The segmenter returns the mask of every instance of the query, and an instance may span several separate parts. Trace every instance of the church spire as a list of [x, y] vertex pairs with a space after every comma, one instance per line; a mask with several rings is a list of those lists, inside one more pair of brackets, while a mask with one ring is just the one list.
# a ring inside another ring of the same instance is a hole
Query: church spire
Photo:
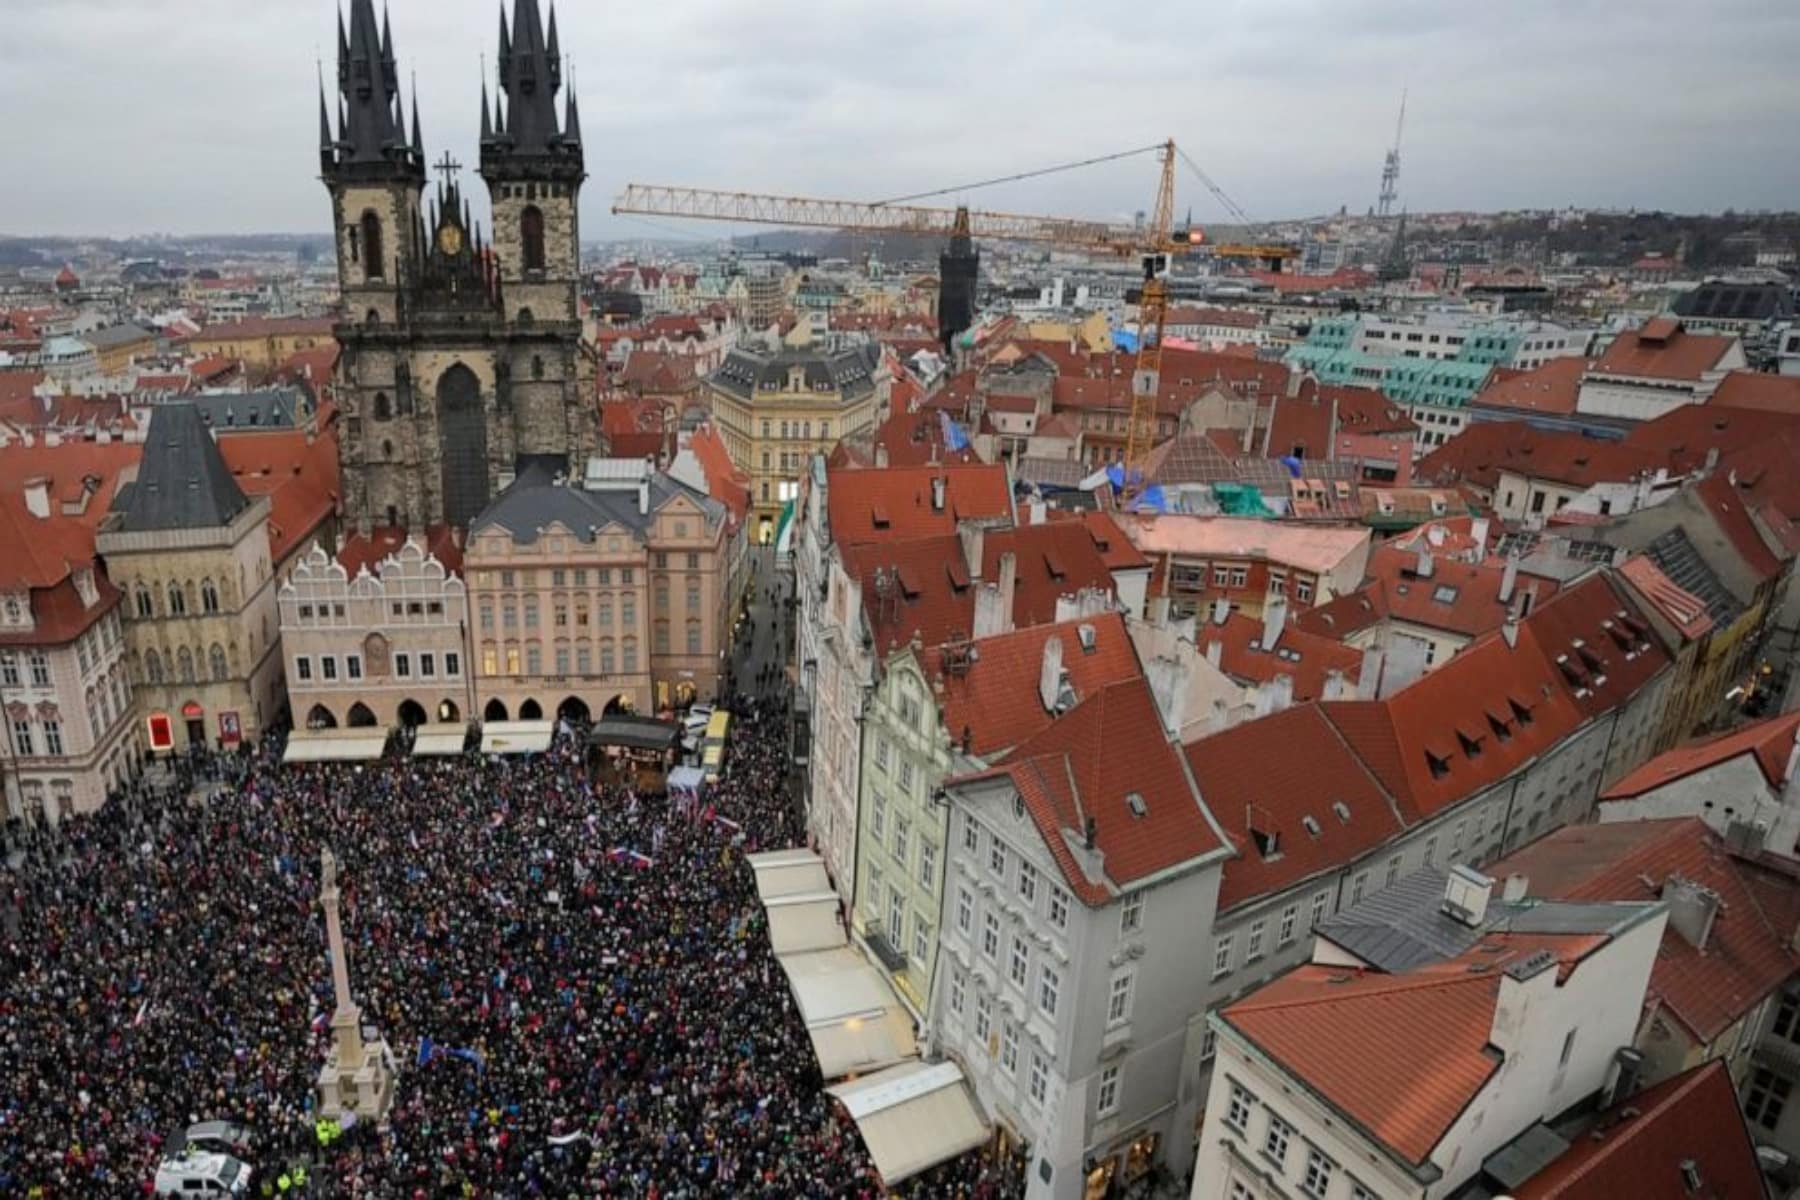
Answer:
[[335, 145], [326, 100], [326, 96], [322, 73], [322, 66], [320, 64], [318, 86], [319, 112], [319, 151], [322, 171], [330, 171], [335, 159]]
[[422, 162], [425, 153], [422, 140], [421, 127], [417, 97], [416, 75], [412, 82], [412, 108], [411, 123], [412, 127], [411, 142], [413, 151]]
[[541, 16], [539, 0], [514, 0], [510, 24], [503, 9], [500, 21], [499, 72], [503, 111], [497, 113], [493, 142], [483, 147], [482, 166], [484, 174], [507, 171], [509, 162], [579, 180], [583, 173], [578, 138], [564, 128], [571, 106], [560, 122], [556, 98], [563, 84], [559, 26], [552, 8], [547, 30]]
[[481, 85], [481, 110], [480, 143], [484, 146], [492, 139], [493, 133], [492, 123], [490, 119], [489, 100], [484, 71], [484, 75]]
[[389, 22], [384, 18], [378, 26], [372, 0], [351, 0], [347, 35], [341, 11], [339, 18], [338, 86], [343, 115], [338, 134], [335, 168], [355, 171], [358, 175], [387, 177], [393, 174], [422, 177], [422, 155], [413, 156], [408, 145]]
[[564, 142], [575, 147], [578, 153], [582, 142], [578, 106], [575, 89], [572, 82], [568, 93], [564, 127]]

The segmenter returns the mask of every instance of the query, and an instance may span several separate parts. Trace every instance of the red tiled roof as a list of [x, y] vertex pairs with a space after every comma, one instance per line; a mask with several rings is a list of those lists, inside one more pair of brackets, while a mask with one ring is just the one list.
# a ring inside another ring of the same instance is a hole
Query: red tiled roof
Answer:
[[728, 508], [735, 520], [741, 522], [747, 513], [751, 502], [750, 477], [733, 463], [722, 437], [711, 423], [707, 422], [696, 428], [689, 437], [688, 446], [699, 463], [706, 478], [709, 494]]
[[[1577, 962], [1607, 940], [1601, 936], [1490, 934], [1467, 953], [1394, 975], [1312, 964], [1299, 967], [1224, 1010], [1221, 1016], [1288, 1072], [1344, 1114], [1370, 1136], [1414, 1163], [1423, 1163], [1500, 1066], [1501, 1058], [1489, 1045], [1504, 966], [1540, 949], [1552, 950], [1565, 965]], [[1471, 973], [1470, 962], [1491, 963], [1491, 969]]]
[[46, 378], [42, 371], [10, 371], [0, 371], [0, 411], [10, 411], [13, 407], [22, 405], [29, 406], [34, 405], [36, 401], [34, 390]]
[[[1419, 577], [1417, 543], [1409, 550], [1390, 544], [1377, 548], [1370, 556], [1363, 587], [1317, 607], [1296, 612], [1295, 624], [1308, 632], [1338, 640], [1387, 618], [1471, 638], [1501, 628], [1509, 605], [1499, 599], [1505, 574], [1504, 567], [1487, 563], [1474, 564], [1443, 556], [1434, 557], [1431, 577]], [[1558, 589], [1556, 580], [1520, 573], [1515, 581], [1515, 590], [1535, 586], [1541, 602]]]
[[[1417, 434], [1418, 426], [1401, 406], [1396, 405], [1377, 389], [1347, 386], [1314, 384], [1319, 396], [1337, 401], [1338, 433], [1380, 434], [1384, 433]], [[1306, 385], [1302, 386], [1302, 395], [1306, 394]]]
[[307, 542], [336, 513], [341, 493], [335, 427], [311, 439], [304, 430], [223, 433], [217, 438], [218, 450], [245, 494], [270, 497], [269, 535], [271, 560], [279, 565], [292, 549]]
[[1629, 443], [1590, 438], [1577, 433], [1539, 430], [1521, 421], [1477, 422], [1421, 460], [1415, 469], [1418, 476], [1444, 485], [1465, 480], [1491, 490], [1497, 485], [1502, 469], [1532, 478], [1585, 487], [1601, 482], [1624, 482], [1665, 464], [1664, 456]]
[[1527, 413], [1573, 414], [1575, 410], [1581, 379], [1590, 364], [1581, 356], [1566, 356], [1552, 359], [1537, 368], [1518, 372], [1509, 372], [1503, 377], [1491, 377], [1487, 385], [1469, 402], [1473, 405]]
[[[1090, 906], [1104, 903], [1116, 892], [1157, 873], [1225, 849], [1177, 753], [1167, 740], [1147, 683], [1140, 677], [1102, 687], [1013, 751], [1000, 766], [974, 777], [1010, 776], [1072, 892]], [[1088, 879], [1076, 857], [1088, 818], [1095, 822], [1095, 847], [1101, 852], [1104, 883]], [[1143, 799], [1143, 816], [1134, 814], [1128, 798], [1135, 794]]]
[[1133, 543], [1110, 513], [1090, 511], [1082, 515], [1081, 519], [1093, 540], [1096, 549], [1109, 570], [1118, 571], [1149, 568], [1150, 562]]
[[[336, 557], [352, 579], [365, 567], [373, 574], [377, 572], [380, 563], [397, 552], [408, 540], [407, 530], [397, 526], [376, 526], [368, 537], [355, 533], [345, 540]], [[449, 525], [439, 524], [428, 527], [425, 532], [425, 549], [442, 564], [450, 574], [461, 575], [463, 555], [458, 532]]]
[[1267, 437], [1268, 453], [1276, 457], [1298, 453], [1304, 459], [1330, 459], [1335, 457], [1334, 410], [1331, 396], [1321, 396], [1315, 388], [1311, 394], [1293, 398], [1278, 396], [1273, 403]]
[[[1275, 893], [1326, 870], [1343, 865], [1404, 831], [1405, 825], [1376, 782], [1315, 705], [1303, 705], [1233, 727], [1188, 745], [1184, 751], [1202, 795], [1238, 853], [1225, 864], [1218, 900], [1219, 912]], [[1261, 835], [1274, 835], [1274, 844], [1265, 856], [1251, 828]]]
[[1739, 494], [1727, 475], [1716, 473], [1696, 485], [1696, 497], [1705, 507], [1754, 574], [1765, 581], [1781, 573], [1784, 559], [1793, 555], [1779, 555], [1772, 550], [1759, 531], [1745, 498]]
[[1713, 620], [1703, 601], [1673, 582], [1648, 556], [1634, 553], [1618, 569], [1620, 575], [1633, 587], [1639, 598], [1656, 609], [1686, 639], [1696, 639], [1713, 629]]
[[1800, 377], [1740, 370], [1727, 372], [1707, 403], [1712, 407], [1777, 412], [1792, 416], [1800, 416]]
[[1266, 628], [1263, 621], [1234, 611], [1223, 624], [1207, 619], [1196, 628], [1196, 644], [1201, 653], [1209, 653], [1212, 644], [1220, 644], [1220, 669], [1240, 681], [1267, 683], [1282, 675], [1293, 680], [1293, 701], [1304, 702], [1321, 698], [1330, 671], [1340, 671], [1353, 686], [1360, 676], [1362, 652], [1334, 639], [1305, 631], [1290, 618], [1273, 650], [1260, 644]]
[[1592, 366], [1592, 374], [1670, 380], [1699, 381], [1706, 372], [1715, 368], [1737, 340], [1732, 336], [1689, 333], [1673, 318], [1657, 318], [1648, 322], [1638, 330], [1622, 332]]
[[[1746, 1127], [1734, 1085], [1723, 1060], [1716, 1059], [1626, 1098], [1600, 1115], [1588, 1131], [1526, 1182], [1509, 1190], [1515, 1200], [1665, 1200], [1762, 1200], [1766, 1193], [1755, 1145]], [[1688, 1187], [1685, 1172], [1690, 1163], [1696, 1168], [1701, 1187], [1697, 1193]]]
[[1301, 293], [1340, 290], [1354, 290], [1362, 288], [1374, 281], [1374, 277], [1368, 272], [1355, 268], [1341, 268], [1331, 273], [1310, 275], [1285, 272], [1260, 271], [1251, 273], [1251, 278], [1270, 286], [1280, 293]]
[[331, 337], [333, 330], [333, 321], [328, 318], [278, 317], [248, 317], [242, 319], [204, 326], [193, 341], [234, 340], [288, 336], [310, 336]]
[[1214, 325], [1245, 329], [1255, 329], [1262, 324], [1260, 315], [1253, 311], [1204, 307], [1172, 307], [1165, 314], [1165, 326], [1194, 325]]
[[[1645, 901], [1657, 899], [1664, 882], [1675, 875], [1714, 891], [1722, 902], [1703, 951], [1696, 948], [1672, 926], [1666, 928], [1645, 1001], [1680, 1022], [1700, 1044], [1710, 1042], [1800, 970], [1800, 956], [1793, 948], [1796, 908], [1800, 908], [1800, 882], [1785, 868], [1757, 863], [1728, 853], [1721, 838], [1695, 816], [1672, 819], [1565, 826], [1487, 868], [1492, 878], [1525, 875], [1531, 896], [1577, 901]], [[1774, 871], [1786, 904], [1771, 912], [1762, 889], [1753, 889], [1748, 879]]]
[[1660, 754], [1610, 786], [1599, 798], [1603, 801], [1634, 798], [1743, 755], [1751, 755], [1771, 788], [1781, 788], [1800, 727], [1800, 712], [1784, 714], [1734, 730], [1693, 741]]
[[[1077, 622], [1038, 625], [978, 640], [959, 647], [927, 649], [923, 656], [923, 668], [933, 684], [950, 740], [960, 746], [967, 729], [969, 753], [985, 758], [1023, 743], [1056, 719], [1041, 703], [1039, 685], [1045, 644], [1053, 637], [1063, 645], [1063, 665], [1077, 697], [1086, 697], [1110, 685], [1142, 674], [1122, 616], [1103, 612]], [[1077, 632], [1083, 624], [1094, 630], [1094, 650], [1084, 651]]]
[[[931, 467], [894, 467], [872, 470], [831, 470], [828, 474], [828, 513], [832, 539], [841, 546], [953, 533], [958, 520], [1012, 515], [1012, 501], [1004, 465], [954, 464]], [[933, 479], [945, 480], [945, 499], [942, 509], [933, 508]]]
[[955, 452], [944, 447], [941, 417], [938, 410], [929, 408], [913, 412], [895, 405], [893, 413], [876, 431], [869, 442], [841, 441], [828, 461], [833, 468], [873, 465], [873, 451], [877, 446], [885, 449], [889, 467], [919, 467], [939, 463], [981, 463], [980, 459], [969, 446]]

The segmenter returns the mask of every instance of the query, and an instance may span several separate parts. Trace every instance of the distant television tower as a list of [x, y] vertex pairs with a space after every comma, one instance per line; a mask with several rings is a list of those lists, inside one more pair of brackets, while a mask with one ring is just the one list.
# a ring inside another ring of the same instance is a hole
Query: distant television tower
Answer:
[[1397, 185], [1400, 172], [1400, 147], [1405, 115], [1406, 93], [1403, 88], [1402, 98], [1393, 146], [1386, 153], [1377, 208], [1377, 216], [1386, 217], [1392, 214], [1397, 197]]

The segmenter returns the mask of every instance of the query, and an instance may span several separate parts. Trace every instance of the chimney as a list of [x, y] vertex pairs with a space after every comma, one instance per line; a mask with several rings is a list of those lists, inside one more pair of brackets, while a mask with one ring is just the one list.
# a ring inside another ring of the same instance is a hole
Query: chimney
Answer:
[[1420, 578], [1431, 578], [1434, 573], [1434, 564], [1432, 555], [1427, 545], [1422, 545], [1418, 548], [1415, 575]]
[[1043, 648], [1040, 672], [1039, 689], [1040, 701], [1046, 711], [1054, 714], [1063, 711], [1066, 685], [1063, 663], [1063, 647], [1060, 637], [1053, 634], [1045, 639]]
[[1494, 883], [1493, 879], [1463, 864], [1457, 864], [1450, 867], [1440, 911], [1466, 926], [1477, 929], [1481, 928], [1485, 919]]
[[1083, 839], [1084, 849], [1091, 851], [1095, 850], [1097, 835], [1097, 821], [1091, 814], [1085, 817]]
[[50, 515], [49, 481], [48, 477], [40, 475], [29, 478], [24, 485], [24, 497], [27, 508], [33, 517], [46, 520]]
[[1284, 631], [1287, 614], [1287, 600], [1285, 596], [1278, 596], [1268, 601], [1265, 605], [1263, 617], [1263, 629], [1261, 644], [1263, 650], [1273, 652], [1276, 648]]
[[1207, 643], [1205, 654], [1208, 662], [1215, 668], [1220, 668], [1222, 659], [1222, 642], [1214, 640]]
[[1667, 904], [1669, 911], [1668, 924], [1698, 951], [1706, 951], [1710, 932], [1720, 906], [1720, 899], [1716, 892], [1677, 875], [1671, 875], [1664, 881], [1661, 891], [1661, 899]]
[[1367, 700], [1379, 699], [1381, 695], [1381, 679], [1383, 671], [1385, 654], [1378, 645], [1371, 644], [1363, 648], [1356, 692], [1358, 699]]
[[1186, 687], [1187, 664], [1178, 651], [1176, 655], [1157, 656], [1150, 661], [1146, 673], [1167, 737], [1179, 738], [1183, 722]]
[[1712, 446], [1707, 449], [1703, 467], [1700, 473], [1703, 477], [1708, 476], [1715, 470], [1719, 460], [1720, 452], [1718, 446]]
[[1212, 612], [1212, 620], [1214, 624], [1224, 624], [1230, 615], [1230, 604], [1228, 599], [1222, 596], [1215, 599]]
[[981, 580], [984, 558], [985, 532], [981, 525], [971, 522], [959, 522], [957, 530], [968, 575], [973, 580]]
[[931, 481], [932, 507], [935, 512], [943, 512], [946, 505], [946, 494], [947, 482], [946, 477], [939, 475], [933, 477]]
[[1014, 628], [1014, 611], [1016, 580], [1016, 555], [1010, 550], [1000, 554], [998, 567], [999, 576], [998, 583], [1002, 608], [1003, 632], [1010, 631]]
[[1334, 667], [1327, 670], [1321, 696], [1324, 701], [1350, 700], [1355, 697], [1355, 690], [1351, 688], [1343, 671]]
[[886, 469], [889, 465], [888, 451], [884, 442], [878, 442], [874, 449], [874, 466], [879, 469]]
[[1516, 613], [1509, 611], [1503, 622], [1501, 629], [1501, 635], [1509, 649], [1516, 647], [1519, 630], [1519, 621]]
[[1534, 581], [1527, 584], [1521, 594], [1523, 598], [1519, 611], [1519, 618], [1523, 619], [1530, 616], [1536, 602], [1538, 591], [1538, 584]]
[[1471, 521], [1471, 537], [1475, 544], [1473, 561], [1479, 562], [1484, 558], [1489, 534], [1490, 526], [1489, 517], [1477, 517]]
[[1503, 882], [1502, 899], [1508, 902], [1518, 902], [1524, 900], [1528, 893], [1528, 876], [1516, 873], [1508, 875]]
[[1506, 558], [1498, 598], [1502, 604], [1510, 604], [1517, 584], [1518, 566], [1517, 557], [1509, 554]]
[[1045, 522], [1047, 513], [1047, 505], [1041, 496], [1034, 495], [1028, 502], [1028, 525], [1040, 525]]

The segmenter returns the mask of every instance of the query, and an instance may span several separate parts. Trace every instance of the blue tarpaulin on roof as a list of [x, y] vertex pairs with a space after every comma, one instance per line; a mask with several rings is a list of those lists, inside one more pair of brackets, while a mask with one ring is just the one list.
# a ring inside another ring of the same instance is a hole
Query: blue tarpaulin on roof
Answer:
[[1138, 338], [1135, 332], [1128, 330], [1118, 329], [1111, 332], [1116, 349], [1128, 352], [1135, 352], [1138, 348]]
[[[1131, 511], [1145, 511], [1164, 512], [1168, 511], [1166, 498], [1160, 485], [1152, 484], [1143, 488], [1131, 506]], [[1112, 464], [1106, 468], [1107, 479], [1116, 494], [1123, 490], [1125, 477], [1122, 466], [1118, 464]]]
[[956, 452], [967, 449], [970, 443], [966, 433], [947, 411], [940, 410], [939, 415], [943, 441], [947, 451]]

